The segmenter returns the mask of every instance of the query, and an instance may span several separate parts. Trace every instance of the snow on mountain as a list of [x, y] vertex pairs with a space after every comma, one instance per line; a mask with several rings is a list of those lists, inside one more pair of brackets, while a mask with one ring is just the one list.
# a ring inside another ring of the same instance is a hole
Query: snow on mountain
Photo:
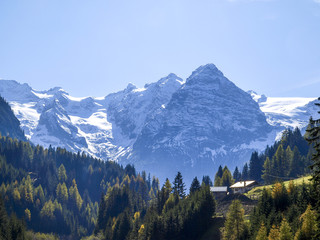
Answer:
[[145, 85], [144, 88], [138, 89], [133, 84], [129, 84], [125, 90], [109, 95], [105, 98], [105, 103], [109, 117], [110, 122], [113, 124], [113, 133], [116, 143], [117, 144], [126, 147], [132, 145], [143, 127], [150, 117], [166, 105], [171, 98], [172, 94], [180, 88], [183, 83], [183, 80], [174, 74], [170, 74], [166, 77], [161, 79], [155, 83]]
[[58, 87], [43, 91], [34, 90], [27, 84], [23, 84], [10, 80], [0, 80], [0, 93], [10, 104], [26, 135], [33, 143], [45, 146], [60, 146], [72, 151], [84, 151], [96, 157], [118, 161], [123, 164], [134, 163], [139, 170], [144, 169], [153, 173], [160, 177], [172, 177], [179, 169], [187, 179], [196, 175], [200, 177], [204, 174], [212, 175], [218, 165], [239, 166], [249, 159], [251, 152], [255, 150], [263, 150], [268, 144], [272, 144], [281, 131], [287, 127], [299, 127], [303, 129], [307, 124], [310, 115], [315, 115], [317, 110], [313, 105], [314, 98], [272, 98], [250, 91], [246, 93], [226, 78], [220, 70], [213, 64], [208, 64], [200, 67], [185, 81], [173, 74], [139, 88], [130, 83], [124, 90], [98, 98], [89, 97], [81, 98], [72, 97], [65, 91]]
[[314, 103], [317, 98], [298, 98], [276, 97], [267, 97], [264, 95], [259, 95], [253, 91], [247, 91], [252, 97], [259, 105], [261, 109], [265, 114], [267, 118], [268, 123], [272, 126], [277, 127], [281, 130], [285, 128], [293, 128], [297, 127], [303, 130], [307, 125], [309, 121], [310, 116], [316, 117], [318, 110]]
[[143, 89], [138, 89], [130, 83], [125, 90], [115, 93], [109, 95], [104, 98], [76, 98], [71, 96], [62, 89], [58, 87], [45, 91], [39, 91], [32, 89], [28, 84], [21, 84], [15, 81], [0, 80], [0, 93], [4, 98], [8, 100], [15, 114], [21, 122], [21, 127], [25, 131], [26, 135], [33, 143], [42, 145], [48, 147], [49, 145], [65, 147], [69, 150], [74, 151], [84, 151], [96, 157], [107, 159], [118, 160], [119, 157], [130, 150], [135, 139], [146, 120], [148, 116], [153, 114], [158, 109], [164, 106], [170, 99], [173, 92], [180, 88], [183, 80], [172, 74], [166, 77], [161, 79], [157, 82], [146, 85]]

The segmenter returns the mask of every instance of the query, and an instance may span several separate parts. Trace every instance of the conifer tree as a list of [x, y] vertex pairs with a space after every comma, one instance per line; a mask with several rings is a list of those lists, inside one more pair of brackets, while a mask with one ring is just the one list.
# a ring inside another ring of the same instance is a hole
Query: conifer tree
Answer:
[[236, 182], [240, 181], [241, 179], [241, 173], [240, 173], [238, 168], [237, 165], [233, 173], [233, 177]]
[[259, 181], [261, 177], [262, 174], [263, 164], [262, 160], [259, 158], [258, 151], [257, 153], [256, 151], [252, 153], [249, 164], [249, 176], [251, 180], [254, 180]]
[[234, 180], [231, 174], [231, 173], [227, 167], [225, 166], [223, 170], [223, 174], [221, 178], [221, 186], [228, 186], [228, 187], [232, 185], [234, 182]]
[[267, 234], [267, 230], [264, 224], [265, 223], [262, 223], [256, 237], [256, 240], [266, 240], [268, 239]]
[[58, 199], [61, 203], [66, 203], [68, 200], [68, 190], [65, 184], [66, 183], [61, 184], [59, 183], [56, 190], [56, 194]]
[[172, 189], [173, 191], [172, 186], [168, 178], [167, 177], [165, 183], [163, 187], [165, 190], [165, 192], [167, 193], [168, 197], [169, 195], [172, 191]]
[[221, 186], [221, 179], [223, 174], [223, 170], [221, 165], [220, 165], [216, 174], [215, 173], [214, 186]]
[[221, 178], [223, 173], [223, 170], [221, 165], [220, 165], [216, 174], [216, 176]]
[[[311, 158], [313, 162], [311, 166], [312, 172], [312, 180], [314, 187], [314, 192], [315, 196], [320, 196], [320, 118], [316, 119], [315, 120], [311, 117], [309, 121], [309, 124], [307, 128], [305, 137], [309, 144], [313, 145], [313, 150], [314, 150]], [[318, 222], [320, 222], [320, 198], [318, 197], [315, 204], [315, 208], [318, 214]], [[320, 238], [320, 230], [317, 233], [317, 237]], [[315, 103], [316, 106], [320, 107], [320, 103]], [[320, 101], [320, 98], [317, 99]], [[319, 227], [318, 229], [320, 229], [320, 226]], [[317, 112], [320, 113], [320, 111]]]
[[293, 236], [290, 225], [289, 224], [285, 218], [283, 218], [283, 219], [280, 226], [280, 240], [292, 240], [293, 238]]
[[211, 186], [209, 187], [213, 186], [213, 185], [212, 181], [208, 175], [204, 175], [206, 176], [203, 176], [201, 185], [202, 184], [203, 184], [207, 186]]
[[159, 190], [159, 179], [154, 176], [152, 178], [152, 186], [151, 184], [152, 189], [156, 192], [155, 193]]
[[200, 189], [200, 183], [197, 178], [198, 177], [195, 177], [192, 182], [190, 188], [190, 194], [192, 194]]
[[183, 178], [181, 173], [179, 172], [178, 172], [174, 180], [174, 181], [173, 185], [174, 184], [173, 188], [174, 194], [178, 195], [181, 199], [185, 197], [185, 183], [183, 182]]
[[67, 178], [66, 170], [63, 164], [61, 164], [58, 170], [58, 178], [60, 182], [64, 182], [68, 179]]
[[248, 180], [249, 178], [249, 170], [248, 165], [246, 162], [245, 164], [242, 171], [242, 180]]
[[[282, 144], [280, 144], [275, 154], [272, 159], [272, 171], [271, 171], [275, 176], [280, 177], [284, 176], [284, 171], [285, 167], [288, 167], [284, 164], [286, 163], [285, 157], [286, 158], [284, 149]], [[280, 179], [276, 179], [274, 180], [278, 180]]]
[[269, 184], [272, 183], [272, 178], [273, 180], [271, 173], [271, 162], [269, 158], [270, 157], [267, 157], [264, 163], [263, 168], [264, 168], [262, 177], [265, 182], [265, 183]]
[[289, 164], [289, 176], [292, 177], [297, 177], [299, 175], [304, 173], [304, 165], [302, 161], [302, 156], [301, 156], [297, 146], [295, 146], [292, 155], [291, 162]]
[[285, 174], [282, 176], [289, 176], [290, 172], [290, 165], [293, 159], [293, 151], [292, 151], [290, 146], [291, 145], [287, 146], [285, 153], [284, 166], [283, 174]]
[[268, 240], [280, 240], [280, 233], [278, 227], [277, 227], [274, 225], [273, 225], [270, 231], [268, 236]]
[[223, 239], [227, 240], [230, 239], [240, 239], [241, 236], [245, 228], [244, 215], [244, 210], [239, 200], [234, 200], [231, 204], [228, 211], [225, 223], [225, 227], [223, 233]]
[[72, 204], [75, 208], [75, 205], [78, 209], [79, 210], [81, 209], [83, 201], [78, 191], [77, 185], [75, 179], [73, 179], [72, 184], [72, 185], [69, 190], [69, 199], [70, 199]]
[[319, 230], [318, 227], [317, 217], [317, 213], [316, 212], [312, 210], [310, 205], [309, 204], [306, 210], [302, 215], [300, 218], [302, 220], [301, 233], [302, 237], [303, 235], [303, 239], [311, 239], [317, 236], [315, 236]]

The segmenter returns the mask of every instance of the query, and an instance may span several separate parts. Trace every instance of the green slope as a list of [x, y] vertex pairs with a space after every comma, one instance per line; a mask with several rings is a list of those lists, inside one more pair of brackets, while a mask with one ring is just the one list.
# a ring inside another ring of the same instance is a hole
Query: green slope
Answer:
[[[270, 185], [259, 186], [252, 189], [248, 192], [245, 195], [249, 197], [250, 198], [258, 198], [260, 196], [263, 189], [264, 188], [271, 189], [273, 185], [272, 184]], [[311, 178], [310, 174], [309, 176], [306, 176], [302, 177], [292, 180], [293, 181], [295, 185], [301, 185], [303, 182], [308, 183]], [[284, 181], [283, 183], [287, 188], [290, 182], [290, 181]]]

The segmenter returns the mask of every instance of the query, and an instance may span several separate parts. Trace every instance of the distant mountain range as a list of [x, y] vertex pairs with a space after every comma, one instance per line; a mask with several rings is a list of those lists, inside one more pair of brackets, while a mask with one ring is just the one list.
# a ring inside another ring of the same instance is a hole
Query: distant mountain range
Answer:
[[60, 146], [72, 151], [84, 151], [99, 158], [117, 161], [122, 164], [133, 163], [139, 171], [143, 169], [157, 175], [162, 181], [164, 177], [172, 177], [180, 170], [186, 179], [196, 176], [208, 175], [212, 176], [219, 165], [227, 165], [231, 168], [236, 165], [240, 166], [247, 161], [254, 150], [262, 151], [267, 145], [271, 145], [284, 129], [298, 127], [303, 130], [307, 124], [310, 116], [318, 114], [314, 104], [315, 98], [272, 98], [260, 95], [252, 91], [246, 92], [242, 90], [226, 78], [220, 70], [213, 64], [207, 64], [196, 69], [186, 81], [172, 74], [142, 88], [137, 88], [133, 84], [129, 84], [126, 89], [100, 98], [74, 98], [62, 89], [57, 87], [46, 91], [39, 91], [32, 89], [29, 85], [10, 80], [0, 80], [0, 95], [9, 102], [26, 135], [34, 144]]

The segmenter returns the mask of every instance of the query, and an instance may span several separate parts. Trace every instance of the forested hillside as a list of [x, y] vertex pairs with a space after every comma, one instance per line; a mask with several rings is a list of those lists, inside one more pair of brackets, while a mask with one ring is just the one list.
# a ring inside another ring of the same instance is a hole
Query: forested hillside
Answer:
[[20, 218], [24, 219], [28, 228], [38, 232], [52, 232], [61, 235], [68, 235], [80, 237], [91, 233], [95, 227], [98, 214], [98, 203], [102, 194], [112, 187], [119, 188], [129, 181], [131, 185], [134, 189], [142, 189], [145, 198], [141, 200], [141, 205], [145, 201], [149, 199], [148, 194], [153, 195], [157, 192], [158, 180], [153, 178], [152, 183], [149, 175], [148, 180], [144, 171], [141, 175], [136, 173], [134, 167], [129, 165], [124, 168], [116, 163], [107, 161], [106, 162], [98, 160], [84, 154], [74, 154], [60, 148], [53, 148], [45, 149], [40, 146], [33, 146], [28, 142], [19, 141], [13, 138], [0, 136], [0, 182], [2, 183], [0, 187], [0, 193], [3, 198], [9, 214], [14, 213]]
[[117, 188], [110, 189], [101, 201], [99, 209], [99, 215], [97, 224], [96, 233], [100, 232], [104, 239], [120, 240], [125, 239], [190, 239], [197, 239], [206, 231], [212, 220], [212, 217], [215, 211], [215, 201], [208, 185], [203, 182], [202, 187], [197, 179], [195, 179], [190, 189], [190, 194], [186, 196], [184, 183], [181, 174], [177, 173], [172, 185], [168, 178], [162, 187], [156, 194], [155, 198], [150, 201], [150, 205], [145, 206], [141, 205], [140, 199], [127, 182], [122, 190]]
[[313, 151], [313, 149], [304, 138], [298, 128], [293, 129], [295, 130], [288, 129], [284, 131], [280, 140], [276, 142], [271, 146], [268, 146], [263, 153], [253, 152], [249, 161], [249, 164], [245, 164], [241, 172], [237, 166], [233, 173], [233, 177], [236, 181], [243, 180], [254, 180], [268, 184], [274, 183], [278, 181], [283, 181], [293, 179], [310, 173], [311, 158]]

